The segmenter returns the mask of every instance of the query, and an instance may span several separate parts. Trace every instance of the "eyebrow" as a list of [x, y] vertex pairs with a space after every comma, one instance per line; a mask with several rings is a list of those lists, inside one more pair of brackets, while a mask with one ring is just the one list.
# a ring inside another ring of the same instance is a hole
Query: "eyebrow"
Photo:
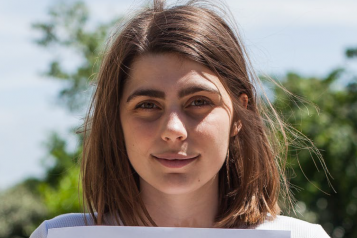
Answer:
[[161, 91], [152, 89], [139, 89], [135, 91], [134, 90], [134, 94], [133, 92], [127, 99], [127, 103], [128, 102], [135, 98], [135, 97], [144, 96], [157, 98], [164, 99], [165, 97], [165, 93]]
[[[129, 102], [135, 98], [140, 96], [144, 96], [162, 99], [165, 99], [165, 92], [153, 89], [139, 89], [135, 91], [127, 98], [127, 102]], [[180, 90], [178, 94], [179, 98], [181, 98], [195, 93], [204, 91], [209, 93], [221, 95], [219, 91], [216, 89], [210, 87], [202, 86], [191, 86]]]
[[199, 92], [203, 91], [206, 92], [210, 93], [215, 94], [221, 95], [219, 91], [217, 89], [205, 86], [192, 86], [190, 87], [185, 88], [181, 90], [180, 90], [178, 94], [179, 98], [185, 97], [185, 96]]

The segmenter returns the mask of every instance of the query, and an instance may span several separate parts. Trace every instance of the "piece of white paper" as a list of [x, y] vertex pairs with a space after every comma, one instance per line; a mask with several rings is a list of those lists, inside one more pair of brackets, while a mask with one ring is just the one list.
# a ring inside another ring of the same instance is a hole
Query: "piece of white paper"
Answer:
[[272, 230], [263, 230], [241, 229], [225, 229], [203, 228], [178, 228], [156, 227], [141, 227], [119, 226], [79, 226], [77, 227], [55, 228], [48, 230], [48, 238], [183, 238], [215, 238], [219, 237], [230, 238], [237, 238], [241, 237], [248, 238], [290, 238], [291, 236], [290, 231]]

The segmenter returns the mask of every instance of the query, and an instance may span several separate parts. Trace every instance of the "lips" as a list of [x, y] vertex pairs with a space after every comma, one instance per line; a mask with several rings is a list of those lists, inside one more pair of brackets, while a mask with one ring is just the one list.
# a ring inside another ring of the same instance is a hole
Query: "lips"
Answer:
[[188, 156], [179, 154], [161, 154], [159, 155], [152, 155], [154, 159], [155, 159], [164, 166], [170, 168], [180, 168], [185, 166], [191, 163], [196, 160], [199, 156], [199, 155], [192, 156]]

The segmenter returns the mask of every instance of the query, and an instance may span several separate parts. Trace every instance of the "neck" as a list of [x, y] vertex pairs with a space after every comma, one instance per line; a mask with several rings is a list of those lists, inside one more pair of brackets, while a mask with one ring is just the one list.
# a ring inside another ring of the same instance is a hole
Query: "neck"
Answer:
[[151, 217], [159, 227], [187, 227], [208, 228], [213, 226], [218, 206], [218, 176], [197, 190], [192, 192], [181, 194], [169, 194], [163, 193], [141, 180], [141, 193], [143, 201]]

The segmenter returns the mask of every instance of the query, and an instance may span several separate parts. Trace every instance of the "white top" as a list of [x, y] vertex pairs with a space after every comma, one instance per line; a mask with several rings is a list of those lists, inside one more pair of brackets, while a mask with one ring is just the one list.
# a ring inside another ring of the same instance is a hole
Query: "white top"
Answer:
[[[271, 221], [268, 219], [262, 224], [256, 227], [255, 229], [264, 230], [291, 230], [291, 238], [330, 238], [321, 226], [316, 224], [312, 224], [301, 220], [289, 217], [283, 216], [277, 216], [277, 218]], [[50, 220], [44, 221], [32, 234], [29, 238], [46, 238], [48, 233], [48, 229], [55, 228], [67, 227], [82, 226], [86, 226], [84, 216], [86, 216], [87, 221], [87, 225], [94, 225], [94, 222], [89, 214], [72, 213], [58, 216]]]

